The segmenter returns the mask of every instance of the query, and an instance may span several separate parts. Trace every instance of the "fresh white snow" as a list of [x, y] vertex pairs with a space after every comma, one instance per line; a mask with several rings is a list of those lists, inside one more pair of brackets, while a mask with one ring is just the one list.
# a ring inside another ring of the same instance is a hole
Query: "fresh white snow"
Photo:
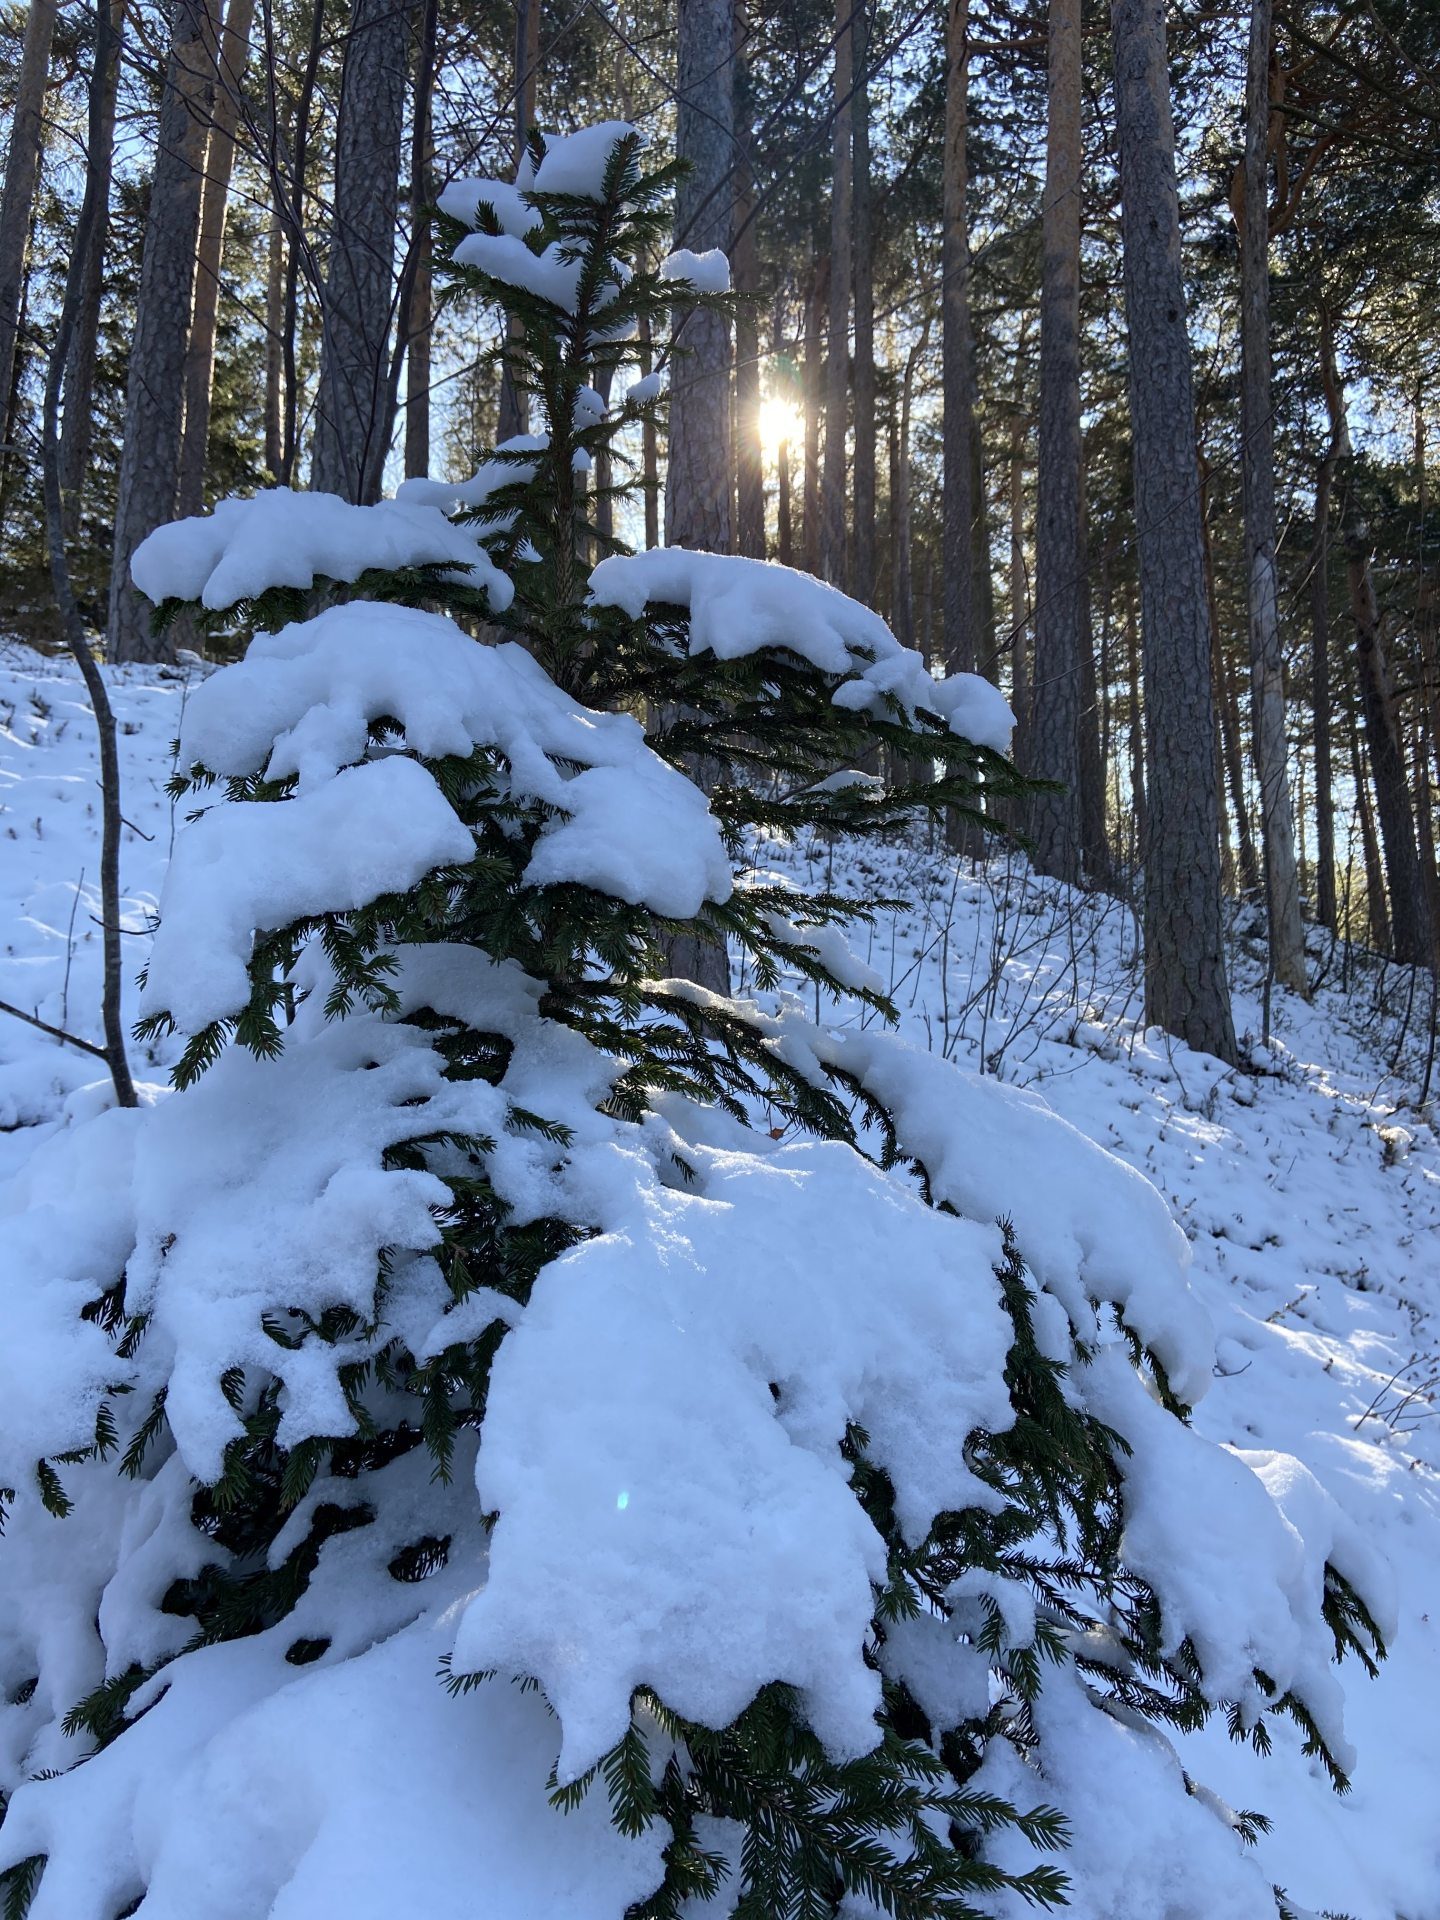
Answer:
[[[448, 1084], [414, 1032], [363, 1014], [329, 1029], [302, 1021], [285, 1058], [312, 1093], [286, 1106], [286, 1074], [231, 1053], [180, 1102], [78, 1125], [104, 1104], [98, 1062], [0, 1014], [0, 1169], [13, 1175], [3, 1230], [9, 1261], [41, 1245], [55, 1270], [27, 1310], [38, 1324], [0, 1347], [8, 1428], [52, 1448], [83, 1439], [114, 1349], [72, 1316], [133, 1235], [155, 1327], [137, 1354], [137, 1387], [180, 1382], [170, 1414], [191, 1464], [203, 1472], [224, 1443], [206, 1352], [234, 1354], [262, 1299], [335, 1299], [344, 1264], [374, 1272], [366, 1248], [408, 1247], [393, 1307], [417, 1350], [462, 1335], [429, 1260], [428, 1179], [380, 1165], [385, 1144], [436, 1122], [502, 1128], [505, 1104], [556, 1111], [583, 1131], [563, 1177], [539, 1142], [505, 1137], [496, 1178], [538, 1208], [561, 1176], [607, 1224], [550, 1270], [495, 1365], [501, 1417], [475, 1463], [483, 1506], [500, 1506], [488, 1573], [459, 1554], [432, 1581], [391, 1580], [386, 1563], [409, 1538], [401, 1517], [329, 1541], [309, 1593], [281, 1628], [189, 1658], [145, 1717], [106, 1755], [55, 1781], [19, 1787], [2, 1835], [5, 1861], [51, 1848], [34, 1920], [105, 1920], [149, 1885], [142, 1920], [313, 1920], [341, 1890], [363, 1916], [466, 1911], [455, 1887], [473, 1885], [474, 1857], [425, 1859], [407, 1844], [408, 1810], [447, 1808], [498, 1874], [495, 1911], [599, 1920], [655, 1883], [654, 1838], [625, 1842], [608, 1826], [601, 1799], [562, 1820], [542, 1799], [561, 1733], [535, 1697], [502, 1685], [454, 1703], [432, 1682], [441, 1654], [539, 1673], [565, 1721], [563, 1768], [583, 1766], [614, 1732], [630, 1684], [640, 1677], [701, 1718], [731, 1713], [783, 1656], [837, 1750], [855, 1744], [874, 1677], [855, 1658], [874, 1541], [836, 1470], [834, 1437], [859, 1419], [923, 1525], [926, 1508], [964, 1495], [926, 1455], [927, 1393], [984, 1398], [993, 1227], [1003, 1205], [1038, 1280], [1066, 1311], [1089, 1299], [1120, 1304], [1194, 1396], [1197, 1433], [1234, 1451], [1211, 1450], [1161, 1420], [1128, 1371], [1102, 1359], [1086, 1389], [1139, 1441], [1133, 1471], [1163, 1471], [1160, 1447], [1193, 1449], [1183, 1473], [1201, 1492], [1182, 1510], [1144, 1501], [1129, 1553], [1163, 1561], [1167, 1634], [1191, 1633], [1216, 1689], [1241, 1690], [1246, 1655], [1335, 1712], [1332, 1670], [1307, 1623], [1326, 1556], [1385, 1608], [1376, 1550], [1394, 1571], [1393, 1658], [1369, 1681], [1344, 1669], [1355, 1791], [1337, 1801], [1283, 1720], [1268, 1762], [1227, 1741], [1222, 1727], [1182, 1743], [1182, 1759], [1230, 1803], [1274, 1818], [1253, 1856], [1236, 1850], [1205, 1799], [1176, 1793], [1175, 1760], [1150, 1735], [1097, 1717], [1075, 1687], [1047, 1678], [1041, 1711], [1055, 1731], [1045, 1798], [1069, 1810], [1095, 1920], [1252, 1920], [1272, 1880], [1303, 1906], [1392, 1920], [1440, 1917], [1440, 1845], [1430, 1787], [1440, 1777], [1440, 1647], [1430, 1613], [1440, 1563], [1440, 1442], [1425, 1384], [1440, 1350], [1433, 1254], [1440, 1222], [1440, 1155], [1429, 1118], [1408, 1108], [1413, 1068], [1394, 1026], [1362, 1031], [1370, 974], [1350, 994], [1280, 995], [1263, 1073], [1239, 1076], [1138, 1025], [1134, 936], [1126, 909], [1035, 881], [1017, 859], [973, 871], [917, 846], [756, 848], [757, 871], [906, 897], [909, 908], [883, 917], [858, 961], [893, 992], [903, 1016], [901, 1043], [857, 1003], [832, 1044], [903, 1111], [902, 1124], [971, 1220], [943, 1221], [878, 1181], [826, 1201], [843, 1150], [781, 1139], [767, 1158], [735, 1153], [718, 1124], [694, 1194], [662, 1181], [663, 1116], [628, 1161], [592, 1108], [607, 1065], [534, 1018], [522, 976], [448, 959], [434, 979], [422, 952], [399, 987], [407, 1005], [478, 999], [496, 1030], [527, 1034], [500, 1087]], [[0, 656], [0, 997], [93, 1040], [99, 1032], [95, 748], [77, 675], [10, 647]], [[6, 1687], [42, 1669], [46, 1687], [0, 1715], [0, 1763], [65, 1766], [58, 1715], [111, 1670], [174, 1650], [177, 1624], [158, 1608], [185, 1526], [179, 1457], [126, 1497], [103, 1500], [86, 1470], [66, 1473], [80, 1509], [70, 1522], [18, 1505], [7, 1534], [36, 1572], [7, 1618]], [[145, 958], [175, 824], [167, 796], [172, 740], [247, 770], [270, 744], [226, 714], [219, 683], [128, 668], [112, 676], [132, 824], [121, 874], [133, 972]], [[423, 752], [466, 727], [463, 700], [398, 713], [380, 676], [354, 698], [318, 674], [309, 642], [252, 654], [250, 695], [298, 734], [279, 763], [333, 792], [360, 729], [382, 712]], [[932, 1262], [955, 1262], [975, 1302], [951, 1354], [918, 1286], [866, 1343], [863, 1246], [837, 1243], [835, 1218], [891, 1247], [936, 1239]], [[747, 1488], [760, 1534], [728, 1541], [678, 1506], [663, 1439], [704, 1433], [708, 1469]], [[656, 1539], [718, 1564], [751, 1566], [741, 1606], [718, 1577], [700, 1613], [660, 1582], [636, 1614], [626, 1556], [652, 1557]], [[576, 1473], [547, 1476], [537, 1383], [573, 1382]], [[476, 1498], [464, 1465], [447, 1493], [421, 1453], [386, 1469], [430, 1523]], [[291, 1434], [337, 1420], [301, 1350], [264, 1354], [268, 1368], [293, 1364]], [[624, 1339], [626, 1316], [662, 1287], [675, 1306], [670, 1347]], [[778, 1237], [818, 1255], [786, 1270], [795, 1319], [778, 1318], [762, 1281]], [[65, 1332], [64, 1387], [25, 1380], [20, 1342]], [[1179, 1230], [1143, 1184], [1077, 1137], [1067, 1146], [1033, 1096], [1160, 1188]], [[374, 1082], [354, 1110], [309, 1109], [333, 1049], [337, 1087]], [[921, 1623], [886, 1648], [910, 1676], [936, 1670]], [[616, 1378], [647, 1411], [640, 1435], [604, 1416]], [[707, 1395], [753, 1397], [755, 1417], [706, 1429]], [[284, 1661], [305, 1634], [345, 1630], [320, 1665]], [[146, 1083], [162, 1082], [175, 1042], [135, 1050]], [[982, 1077], [926, 1092], [947, 1053]], [[1240, 951], [1242, 1027], [1258, 1030], [1258, 1000]], [[1230, 1537], [1207, 1528], [1220, 1507], [1247, 1517]], [[567, 785], [632, 764], [607, 752]], [[815, 1043], [777, 1011], [777, 1045]], [[719, 1296], [697, 1276], [718, 1264], [737, 1275]], [[633, 584], [644, 600], [676, 598], [670, 579]], [[566, 1657], [601, 1632], [600, 1663]], [[1034, 1779], [987, 1781], [1023, 1800]], [[783, 1577], [792, 1537], [806, 1580]], [[364, 1882], [346, 1853], [363, 1828]], [[653, 1649], [669, 1648], [676, 1672], [657, 1671]]]

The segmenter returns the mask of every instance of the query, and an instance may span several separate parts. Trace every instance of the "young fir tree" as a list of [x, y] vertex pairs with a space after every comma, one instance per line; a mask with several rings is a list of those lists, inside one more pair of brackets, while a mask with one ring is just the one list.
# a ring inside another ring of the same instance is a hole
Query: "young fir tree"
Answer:
[[[12, 1486], [3, 1623], [6, 1915], [139, 1916], [468, 1911], [473, 1872], [487, 1913], [660, 1920], [711, 1910], [752, 1920], [885, 1913], [927, 1920], [1064, 1900], [1065, 1809], [1097, 1768], [1160, 1796], [1139, 1813], [1220, 1913], [1271, 1897], [1234, 1840], [1259, 1822], [1194, 1796], [1159, 1733], [1224, 1713], [1257, 1746], [1279, 1711], [1342, 1779], [1332, 1655], [1381, 1651], [1373, 1580], [1338, 1511], [1312, 1479], [1208, 1447], [1184, 1423], [1212, 1361], [1177, 1231], [1149, 1186], [1030, 1101], [866, 1028], [829, 1033], [803, 1016], [797, 982], [893, 1012], [842, 936], [876, 901], [799, 893], [751, 864], [767, 836], [871, 834], [1014, 787], [996, 694], [968, 676], [936, 683], [867, 610], [787, 569], [680, 550], [631, 555], [601, 530], [592, 473], [606, 463], [623, 498], [627, 435], [661, 406], [658, 377], [627, 384], [640, 318], [730, 304], [717, 257], [655, 259], [676, 175], [615, 124], [532, 147], [516, 183], [463, 182], [443, 199], [458, 282], [489, 296], [541, 433], [498, 450], [467, 484], [411, 483], [376, 509], [278, 491], [157, 534], [137, 558], [137, 582], [162, 604], [256, 630], [248, 654], [191, 695], [177, 786], [200, 810], [179, 838], [149, 973], [143, 1035], [184, 1032], [173, 1094], [149, 1112], [104, 1115], [35, 1157], [0, 1370], [0, 1477]], [[745, 951], [763, 1006], [662, 977], [665, 941], [697, 930]]]

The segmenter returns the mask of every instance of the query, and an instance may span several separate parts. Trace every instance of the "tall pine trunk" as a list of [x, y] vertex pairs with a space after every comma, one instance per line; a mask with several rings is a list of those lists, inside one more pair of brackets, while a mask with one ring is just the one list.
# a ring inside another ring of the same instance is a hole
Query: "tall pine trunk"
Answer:
[[428, 208], [432, 199], [433, 136], [432, 109], [436, 36], [438, 29], [438, 0], [423, 0], [423, 23], [417, 47], [413, 97], [410, 175], [410, 208], [412, 228], [412, 262], [404, 322], [406, 349], [406, 385], [404, 439], [404, 470], [407, 478], [427, 476], [430, 462], [430, 404], [433, 310], [433, 230]]
[[[726, 318], [714, 312], [691, 311], [677, 330], [670, 403], [665, 532], [667, 544], [726, 553], [732, 549], [730, 345]], [[675, 245], [695, 251], [728, 248], [731, 242], [734, 162], [733, 33], [729, 0], [681, 0], [678, 24], [677, 153], [692, 168], [677, 190]]]
[[863, 3], [856, 14], [854, 87], [850, 108], [853, 167], [854, 439], [853, 530], [849, 589], [864, 605], [874, 604], [876, 579], [876, 378], [874, 336], [873, 186], [871, 176], [870, 104], [868, 69], [874, 20], [871, 8]]
[[130, 354], [109, 601], [108, 652], [114, 661], [168, 658], [171, 640], [152, 633], [148, 605], [130, 580], [130, 561], [142, 538], [174, 516], [182, 441], [184, 381], [201, 210], [206, 143], [215, 108], [216, 86], [213, 51], [218, 43], [217, 0], [176, 0], [172, 15], [172, 38], [160, 108], [155, 162]]
[[1286, 714], [1279, 615], [1269, 283], [1268, 141], [1271, 117], [1270, 74], [1273, 22], [1271, 0], [1253, 0], [1248, 58], [1245, 150], [1239, 185], [1241, 280], [1241, 432], [1254, 756], [1260, 793], [1265, 892], [1271, 963], [1276, 979], [1296, 992], [1308, 992], [1292, 806], [1287, 767]]
[[225, 230], [241, 103], [241, 83], [249, 56], [255, 0], [229, 0], [216, 57], [218, 82], [213, 119], [206, 148], [192, 320], [185, 365], [185, 411], [177, 505], [182, 516], [197, 514], [203, 509]]
[[814, 262], [804, 315], [803, 388], [805, 421], [803, 487], [803, 568], [808, 572], [819, 575], [821, 550], [821, 441], [824, 377], [823, 352], [823, 318], [828, 297], [829, 271], [828, 256], [817, 256]]
[[973, 444], [974, 434], [973, 353], [970, 310], [967, 185], [969, 38], [968, 0], [947, 0], [942, 252], [943, 526], [943, 627], [945, 664], [950, 672], [976, 669], [976, 638], [973, 533]]
[[395, 305], [394, 239], [397, 225], [412, 0], [353, 0], [343, 64], [336, 147], [333, 227], [322, 309], [323, 327], [312, 463], [312, 486], [354, 502], [371, 503], [379, 498], [389, 437], [389, 343]]
[[1237, 1058], [1222, 940], [1218, 793], [1215, 768], [1215, 732], [1201, 526], [1195, 476], [1195, 430], [1190, 347], [1186, 321], [1163, 0], [1111, 0], [1120, 171], [1125, 294], [1147, 719], [1147, 830], [1144, 878], [1145, 1010], [1147, 1020], [1231, 1064]]
[[1081, 870], [1081, 774], [1079, 735], [1084, 637], [1083, 581], [1080, 546], [1081, 425], [1079, 303], [1081, 180], [1081, 0], [1050, 0], [1046, 171], [1042, 231], [1039, 439], [1036, 521], [1036, 585], [1033, 704], [1025, 734], [1028, 771], [1058, 788], [1034, 795], [1028, 812], [1035, 864], [1042, 873], [1074, 883]]
[[734, 17], [735, 50], [736, 191], [731, 252], [733, 285], [750, 298], [741, 304], [735, 316], [735, 394], [734, 419], [737, 472], [737, 544], [740, 554], [754, 558], [766, 557], [763, 454], [759, 426], [761, 398], [758, 293], [759, 288], [755, 183], [751, 164], [752, 102], [745, 48], [748, 15], [744, 0], [737, 0]]
[[[540, 0], [518, 0], [515, 13], [514, 59], [514, 149], [517, 162], [521, 159], [528, 131], [537, 124], [537, 96], [540, 59]], [[508, 366], [501, 374], [497, 439], [500, 443], [529, 430], [529, 395], [517, 390]], [[521, 323], [513, 320], [510, 330], [513, 338], [522, 331]]]
[[64, 535], [68, 544], [79, 536], [94, 426], [94, 401], [102, 296], [109, 231], [109, 201], [113, 171], [118, 83], [127, 0], [109, 0], [108, 27], [114, 57], [106, 58], [96, 79], [98, 91], [86, 159], [87, 181], [93, 184], [93, 217], [85, 238], [84, 279], [71, 347], [64, 374], [63, 413], [59, 451], [59, 476], [64, 506]]
[[1389, 925], [1395, 956], [1411, 964], [1423, 964], [1431, 957], [1429, 912], [1417, 848], [1414, 811], [1393, 682], [1374, 579], [1370, 542], [1357, 496], [1344, 388], [1336, 357], [1332, 315], [1322, 307], [1321, 322], [1322, 378], [1342, 480], [1340, 515], [1354, 643], [1354, 657], [1388, 890]]
[[9, 401], [14, 391], [28, 247], [44, 142], [45, 124], [43, 109], [57, 12], [56, 0], [30, 0], [25, 26], [3, 186], [0, 196], [0, 450], [0, 457], [8, 466], [15, 425]]
[[836, 0], [830, 247], [831, 259], [825, 385], [825, 436], [822, 483], [821, 573], [826, 580], [843, 589], [847, 575], [847, 442], [850, 373], [849, 317], [853, 270], [853, 150], [851, 113], [854, 66], [854, 25], [858, 0]]

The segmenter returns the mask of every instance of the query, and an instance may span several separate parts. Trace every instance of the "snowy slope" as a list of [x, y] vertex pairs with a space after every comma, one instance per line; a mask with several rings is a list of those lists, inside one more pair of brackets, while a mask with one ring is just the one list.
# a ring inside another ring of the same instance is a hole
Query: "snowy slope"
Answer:
[[[1269, 1762], [1230, 1745], [1217, 1727], [1194, 1743], [1186, 1764], [1233, 1803], [1266, 1811], [1275, 1829], [1261, 1844], [1264, 1868], [1299, 1904], [1377, 1920], [1440, 1920], [1440, 1646], [1430, 1598], [1440, 1567], [1440, 1437], [1425, 1384], [1440, 1367], [1440, 1144], [1429, 1121], [1408, 1109], [1413, 1061], [1391, 1068], [1396, 1029], [1371, 1019], [1368, 976], [1348, 996], [1330, 986], [1310, 1006], [1277, 994], [1274, 1043], [1259, 1074], [1238, 1075], [1140, 1028], [1134, 924], [1120, 902], [1075, 897], [1033, 880], [1015, 859], [973, 873], [918, 847], [860, 853], [822, 844], [764, 851], [765, 866], [910, 900], [907, 910], [881, 916], [866, 959], [893, 989], [908, 1038], [1041, 1092], [1063, 1116], [1157, 1181], [1195, 1246], [1194, 1280], [1217, 1325], [1221, 1370], [1197, 1417], [1206, 1434], [1249, 1450], [1282, 1449], [1298, 1455], [1387, 1550], [1399, 1581], [1401, 1636], [1378, 1681], [1347, 1673], [1349, 1734], [1360, 1755], [1352, 1795], [1339, 1802], [1283, 1722]], [[82, 688], [71, 668], [9, 646], [0, 651], [0, 998], [89, 1040], [99, 1037], [98, 818], [94, 744]], [[176, 822], [164, 789], [189, 680], [152, 668], [113, 675], [125, 779], [124, 918], [133, 973], [141, 965]], [[64, 1115], [95, 1104], [99, 1062], [0, 1015], [0, 1173], [15, 1167]], [[1115, 1837], [1115, 1871], [1167, 1838], [1132, 1804]], [[1259, 1033], [1259, 990], [1237, 995], [1237, 1027]], [[165, 1056], [136, 1054], [137, 1077], [163, 1084]], [[1254, 964], [1241, 950], [1236, 968], [1245, 982]]]

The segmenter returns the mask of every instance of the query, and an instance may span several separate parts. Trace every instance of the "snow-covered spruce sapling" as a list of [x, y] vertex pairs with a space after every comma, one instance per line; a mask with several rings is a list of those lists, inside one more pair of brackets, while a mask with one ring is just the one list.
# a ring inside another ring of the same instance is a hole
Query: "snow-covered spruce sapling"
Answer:
[[[146, 592], [267, 630], [191, 696], [180, 746], [197, 815], [178, 840], [149, 971], [144, 1032], [186, 1035], [171, 1098], [64, 1134], [31, 1161], [0, 1310], [0, 1480], [14, 1489], [0, 1587], [1, 1862], [13, 1911], [42, 1920], [194, 1920], [198, 1874], [214, 1915], [468, 1913], [478, 1884], [496, 1920], [869, 1915], [929, 1920], [1059, 1900], [1115, 1836], [1092, 1812], [1097, 1777], [1173, 1849], [1175, 1916], [1259, 1914], [1273, 1901], [1228, 1812], [1189, 1785], [1162, 1733], [1226, 1712], [1236, 1735], [1264, 1744], [1271, 1710], [1290, 1716], [1338, 1780], [1346, 1763], [1331, 1659], [1381, 1649], [1382, 1585], [1337, 1504], [1296, 1462], [1212, 1448], [1183, 1422], [1213, 1363], [1208, 1327], [1185, 1284], [1186, 1245], [1154, 1190], [1028, 1097], [907, 1049], [874, 1023], [828, 1031], [803, 1015], [797, 983], [890, 1010], [843, 937], [876, 903], [799, 893], [755, 865], [767, 837], [812, 829], [863, 834], [1012, 785], [999, 696], [968, 676], [936, 682], [871, 613], [805, 576], [743, 559], [672, 551], [605, 554], [585, 477], [606, 449], [623, 483], [627, 431], [660, 405], [655, 378], [629, 387], [638, 318], [723, 299], [715, 260], [651, 268], [674, 169], [646, 173], [639, 136], [612, 124], [532, 146], [516, 183], [464, 182], [445, 196], [457, 276], [524, 324], [506, 339], [545, 431], [493, 454], [467, 484], [413, 483], [375, 510], [278, 491], [156, 534], [135, 561]], [[763, 1005], [660, 977], [663, 939], [698, 928], [745, 951]], [[906, 770], [903, 786], [847, 770], [865, 763]]]

